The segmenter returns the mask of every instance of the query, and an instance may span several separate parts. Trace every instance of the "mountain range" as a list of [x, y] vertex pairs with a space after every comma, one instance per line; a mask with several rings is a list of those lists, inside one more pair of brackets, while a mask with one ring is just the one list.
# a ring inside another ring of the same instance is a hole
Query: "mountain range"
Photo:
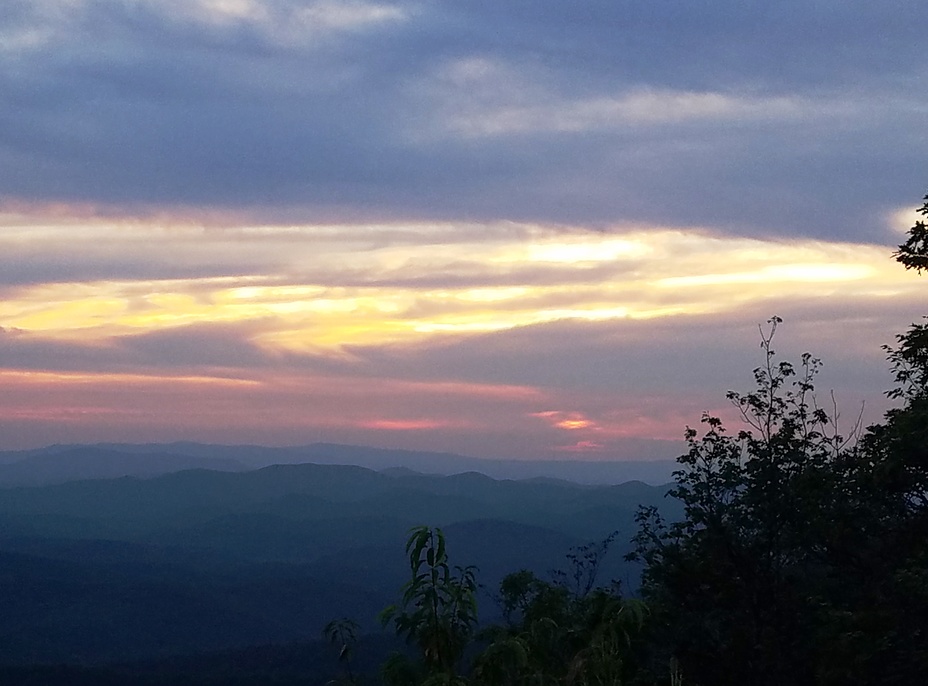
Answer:
[[37, 449], [18, 451], [0, 451], [0, 485], [38, 485], [68, 481], [80, 478], [110, 478], [120, 476], [151, 476], [188, 469], [202, 468], [226, 471], [242, 471], [277, 464], [313, 463], [361, 466], [376, 470], [395, 468], [444, 475], [473, 471], [500, 479], [552, 478], [584, 484], [612, 484], [635, 480], [658, 485], [670, 481], [675, 465], [674, 461], [514, 460], [476, 458], [450, 453], [427, 452], [321, 443], [289, 447], [272, 447], [248, 445], [217, 445], [183, 442], [163, 444], [135, 444], [55, 445]]
[[[317, 640], [326, 621], [350, 616], [367, 632], [378, 632], [377, 612], [395, 600], [410, 571], [402, 548], [409, 528], [422, 524], [444, 528], [452, 563], [479, 567], [482, 618], [495, 617], [494, 590], [505, 574], [525, 568], [547, 579], [553, 569], [567, 569], [570, 550], [619, 532], [599, 571], [603, 582], [616, 579], [633, 592], [639, 571], [625, 561], [638, 505], [656, 505], [671, 517], [680, 515], [675, 502], [664, 497], [668, 487], [633, 481], [612, 485], [585, 485], [549, 477], [500, 479], [472, 471], [447, 475], [422, 473], [396, 461], [411, 454], [340, 446], [328, 453], [330, 461], [359, 455], [384, 466], [379, 471], [359, 465], [306, 463], [307, 449], [224, 448], [161, 446], [63, 446], [22, 454], [3, 464], [0, 498], [0, 613], [0, 665], [111, 665]], [[446, 470], [462, 457], [415, 454], [415, 460]], [[254, 467], [274, 457], [289, 457], [288, 463]]]

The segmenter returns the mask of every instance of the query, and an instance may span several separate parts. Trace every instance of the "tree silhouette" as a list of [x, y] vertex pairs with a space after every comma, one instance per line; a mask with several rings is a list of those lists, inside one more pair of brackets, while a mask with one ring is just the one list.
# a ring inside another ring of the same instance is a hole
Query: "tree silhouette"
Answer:
[[[780, 320], [774, 317], [761, 337], [766, 360], [755, 371], [756, 388], [752, 393], [728, 393], [746, 427], [732, 435], [717, 417], [703, 416], [704, 431], [687, 428], [688, 452], [680, 458], [671, 495], [681, 501], [686, 511], [681, 522], [665, 522], [655, 508], [641, 509], [634, 558], [644, 562], [643, 591], [653, 611], [647, 659], [657, 680], [661, 679], [660, 665], [678, 664], [685, 682], [704, 684], [761, 684], [908, 685], [922, 682], [928, 671], [928, 324], [914, 324], [885, 350], [896, 382], [887, 395], [900, 403], [853, 441], [837, 436], [832, 419], [815, 404], [814, 381], [819, 361], [805, 354], [799, 367], [776, 359], [770, 344]], [[894, 257], [908, 269], [928, 270], [928, 227], [919, 219]], [[928, 217], [928, 195], [918, 213]]]
[[[424, 684], [448, 684], [461, 682], [456, 672], [464, 650], [470, 641], [477, 622], [475, 566], [457, 567], [452, 571], [447, 553], [445, 538], [441, 529], [422, 526], [411, 529], [406, 545], [406, 552], [410, 562], [411, 578], [404, 586], [401, 604], [388, 606], [381, 614], [381, 621], [385, 626], [392, 621], [397, 634], [418, 646], [421, 656], [421, 666], [425, 673]], [[407, 683], [417, 671], [400, 656], [395, 656], [384, 668], [384, 679], [391, 683]]]
[[[924, 220], [918, 219], [908, 232], [908, 238], [898, 249], [894, 254], [895, 259], [909, 269], [916, 269], [920, 274], [922, 270], [928, 270], [928, 227]], [[928, 218], [928, 195], [926, 195], [922, 206], [916, 210], [918, 214]]]

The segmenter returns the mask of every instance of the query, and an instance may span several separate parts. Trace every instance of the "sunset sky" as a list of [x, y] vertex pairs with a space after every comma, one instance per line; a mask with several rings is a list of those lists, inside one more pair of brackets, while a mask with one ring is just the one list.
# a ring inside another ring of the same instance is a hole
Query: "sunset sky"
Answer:
[[671, 2], [243, 0], [3, 0], [0, 17], [0, 451], [74, 442], [196, 441], [288, 445], [325, 441], [517, 458], [648, 459], [677, 456], [683, 431], [706, 411], [731, 416], [724, 391], [749, 388], [760, 357], [758, 324], [775, 314], [784, 319], [773, 347], [791, 359], [808, 350], [824, 360], [819, 400], [830, 408], [833, 388], [844, 426], [880, 419], [890, 378], [881, 347], [928, 310], [928, 282], [891, 261], [928, 187], [928, 78], [922, 1]]

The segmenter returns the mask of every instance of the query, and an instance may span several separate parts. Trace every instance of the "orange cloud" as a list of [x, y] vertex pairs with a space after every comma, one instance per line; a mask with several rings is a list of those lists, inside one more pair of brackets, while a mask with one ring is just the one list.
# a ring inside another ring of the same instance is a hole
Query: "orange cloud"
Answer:
[[554, 426], [558, 428], [569, 430], [577, 430], [592, 427], [595, 425], [592, 421], [585, 419], [577, 419], [574, 418], [570, 419], [565, 419], [555, 423]]
[[570, 431], [585, 429], [599, 429], [596, 423], [578, 412], [548, 411], [542, 412], [531, 413], [531, 416], [543, 419], [549, 423], [552, 427]]

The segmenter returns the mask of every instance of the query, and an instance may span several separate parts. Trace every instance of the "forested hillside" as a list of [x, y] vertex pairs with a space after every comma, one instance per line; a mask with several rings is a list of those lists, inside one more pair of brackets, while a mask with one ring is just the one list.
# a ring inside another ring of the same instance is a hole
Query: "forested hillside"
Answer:
[[635, 585], [639, 567], [622, 561], [634, 528], [634, 511], [640, 503], [662, 505], [666, 489], [633, 482], [613, 487], [587, 487], [552, 481], [497, 481], [472, 472], [444, 478], [407, 472], [381, 473], [358, 467], [306, 464], [273, 466], [251, 472], [185, 471], [158, 477], [77, 481], [46, 487], [6, 489], [0, 493], [0, 572], [12, 591], [0, 596], [0, 663], [123, 661], [259, 644], [318, 639], [327, 620], [344, 614], [357, 617], [366, 631], [377, 629], [375, 618], [404, 579], [403, 542], [410, 527], [426, 522], [444, 527], [463, 556], [481, 568], [481, 579], [492, 588], [511, 570], [523, 566], [542, 574], [563, 565], [569, 549], [621, 529], [622, 542], [608, 561], [608, 573]]

